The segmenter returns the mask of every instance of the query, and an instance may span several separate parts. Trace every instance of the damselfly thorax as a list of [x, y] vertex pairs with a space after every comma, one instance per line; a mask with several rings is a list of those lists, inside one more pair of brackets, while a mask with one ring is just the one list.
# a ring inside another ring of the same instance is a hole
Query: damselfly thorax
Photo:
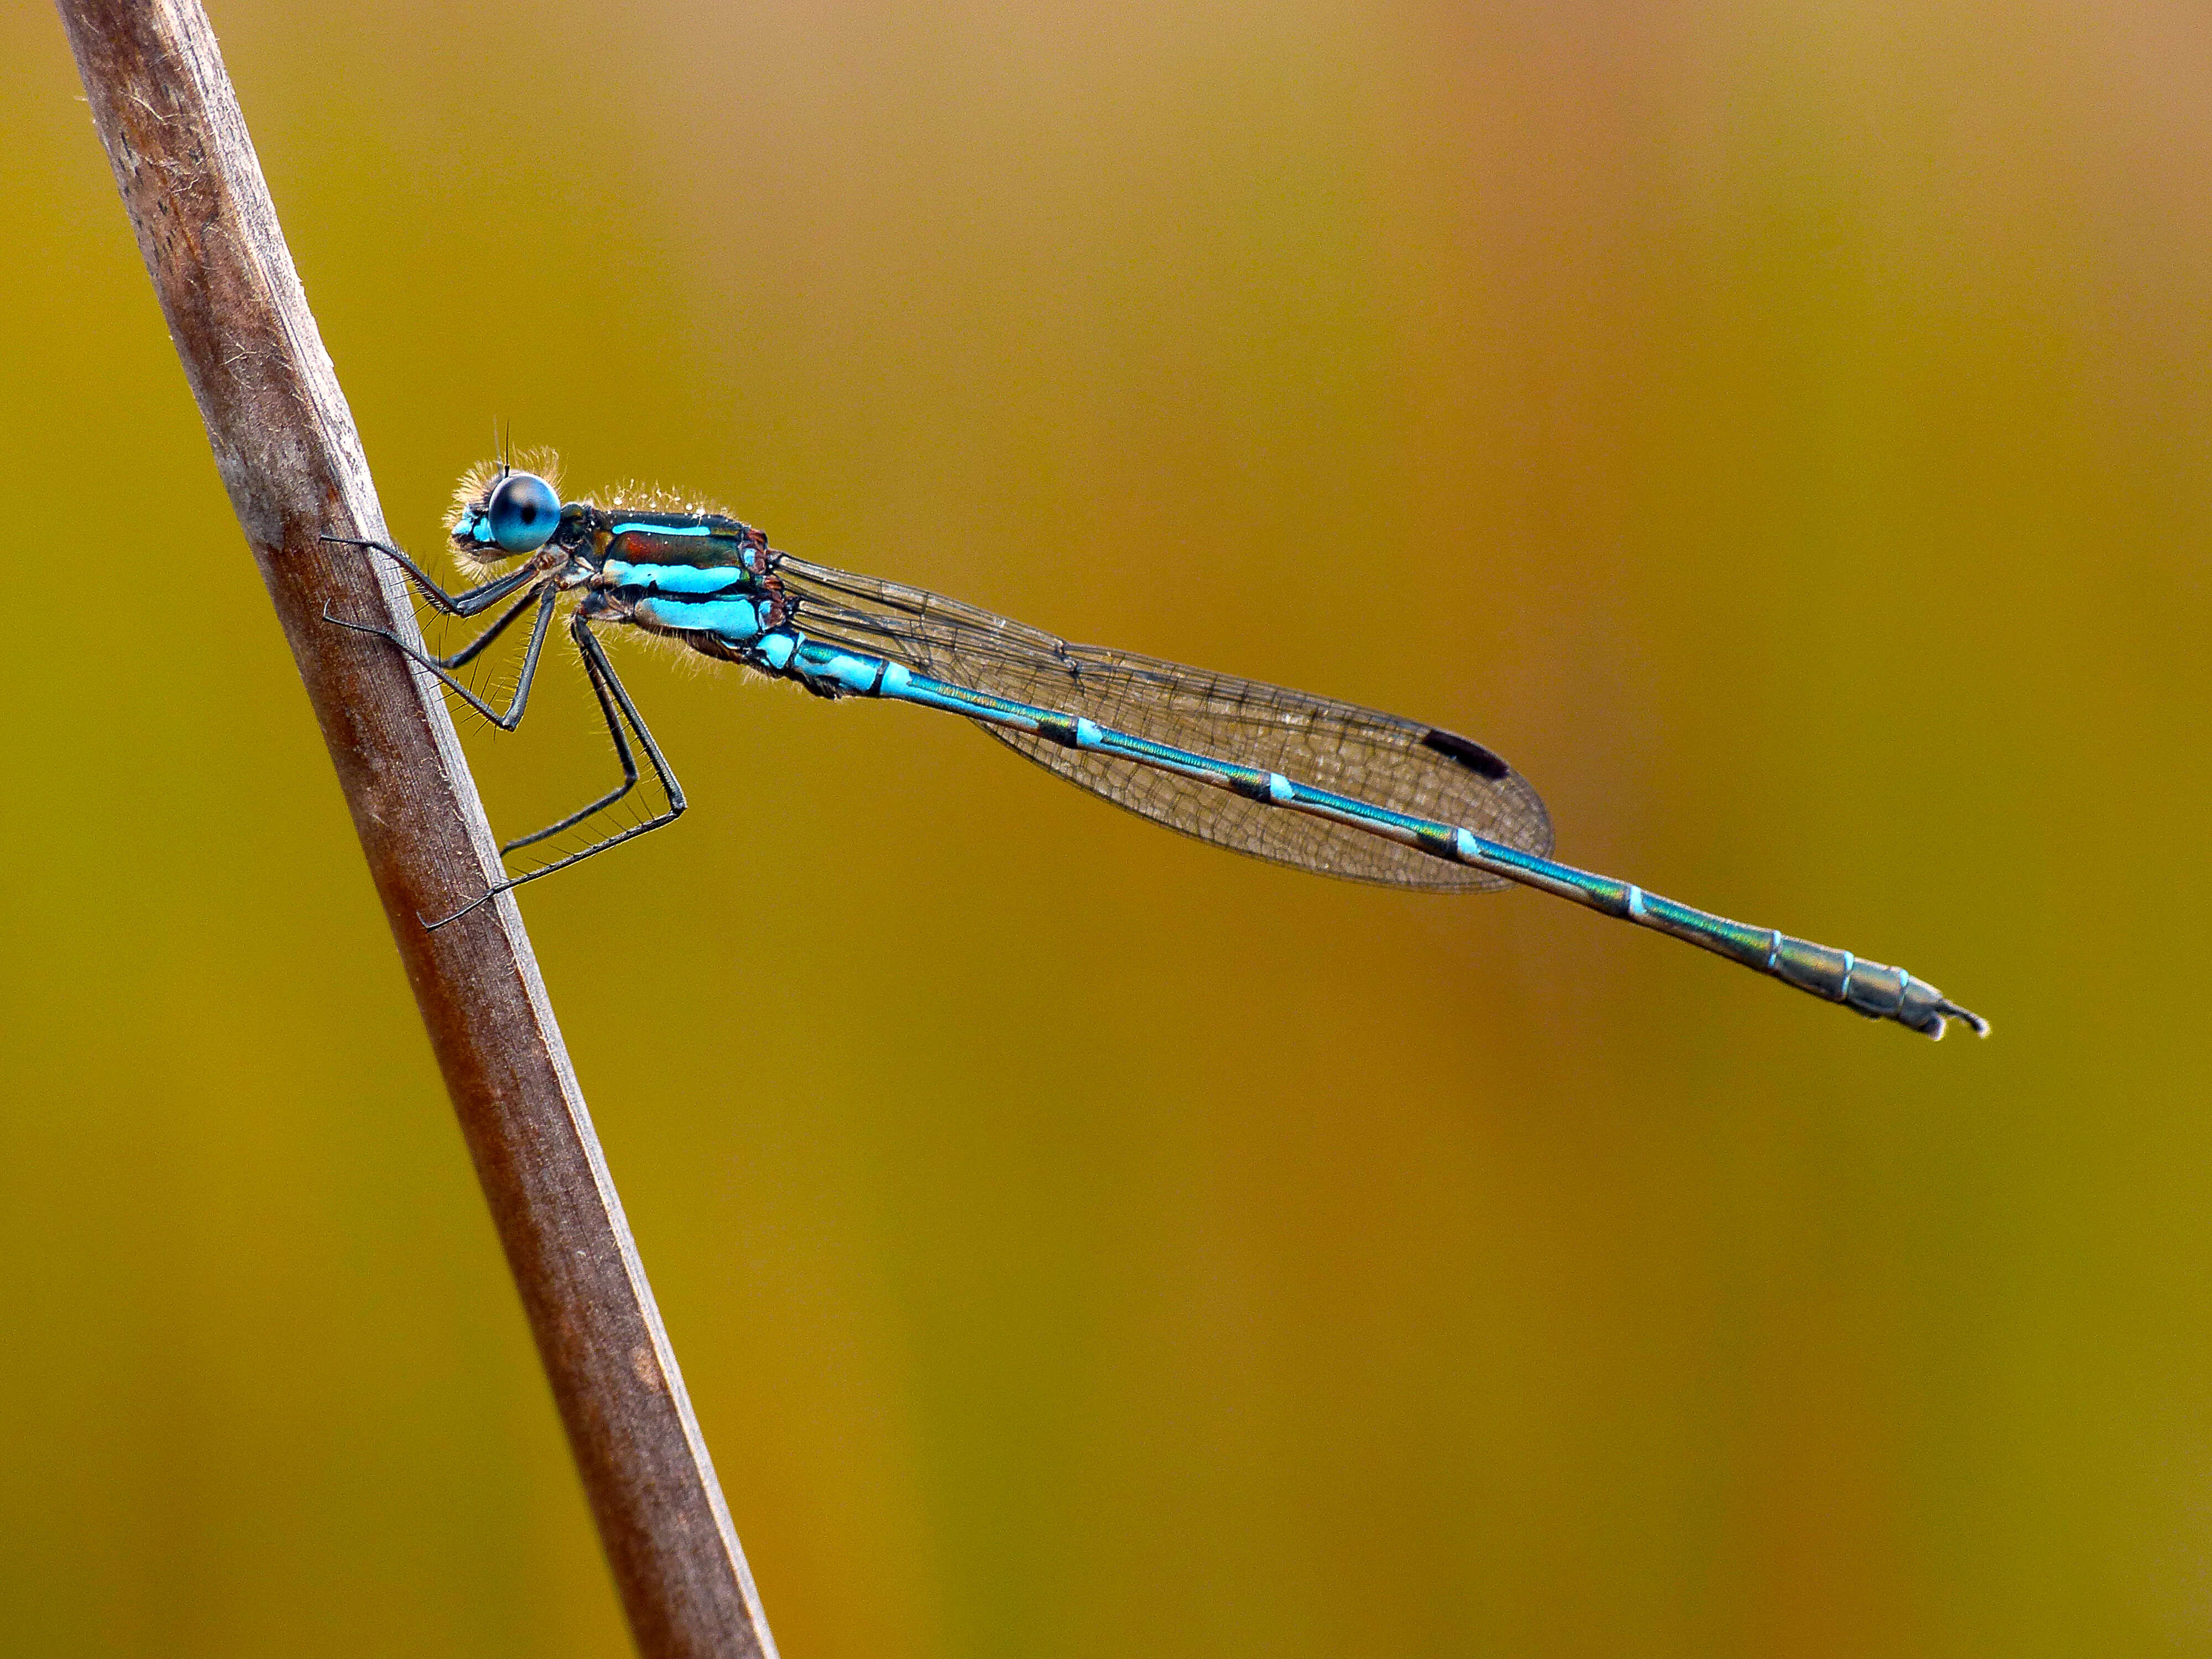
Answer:
[[[1711, 914], [1551, 860], [1551, 821], [1534, 787], [1485, 744], [1440, 728], [1329, 698], [1064, 639], [923, 589], [813, 563], [773, 548], [763, 532], [727, 514], [652, 491], [616, 490], [604, 501], [562, 501], [546, 463], [526, 471], [499, 462], [465, 475], [447, 522], [453, 553], [477, 585], [450, 594], [394, 545], [325, 537], [392, 557], [434, 609], [464, 618], [507, 607], [458, 652], [432, 656], [379, 626], [343, 623], [388, 640], [492, 723], [509, 731], [520, 722], [546, 636], [561, 610], [614, 743], [623, 781], [552, 825], [504, 844], [507, 856], [585, 830], [639, 786], [633, 742], [644, 755], [665, 803], [648, 816], [511, 874], [441, 926], [493, 896], [671, 823], [686, 808], [683, 793], [597, 637], [599, 628], [637, 629], [830, 699], [863, 696], [961, 714], [1025, 758], [1124, 809], [1217, 846], [1304, 870], [1389, 886], [1457, 892], [1528, 885], [1690, 943], [1860, 1012], [1940, 1037], [1951, 1018], [1985, 1036], [1988, 1024], [1902, 969]], [[533, 619], [513, 696], [496, 709], [454, 675], [526, 614]]]

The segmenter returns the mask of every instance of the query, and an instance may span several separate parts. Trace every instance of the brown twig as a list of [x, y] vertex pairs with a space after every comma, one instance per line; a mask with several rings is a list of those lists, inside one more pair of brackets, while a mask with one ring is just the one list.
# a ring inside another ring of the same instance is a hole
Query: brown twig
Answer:
[[327, 624], [323, 616], [385, 614], [409, 638], [415, 624], [401, 580], [386, 562], [319, 545], [319, 532], [381, 538], [386, 532], [354, 425], [301, 290], [208, 21], [196, 0], [58, 0], [91, 106], [231, 499], [314, 708], [517, 1283], [640, 1650], [648, 1656], [774, 1656], [775, 1647], [520, 918], [509, 896], [433, 934], [417, 918], [454, 911], [498, 875], [499, 858], [453, 727], [435, 688], [389, 648]]

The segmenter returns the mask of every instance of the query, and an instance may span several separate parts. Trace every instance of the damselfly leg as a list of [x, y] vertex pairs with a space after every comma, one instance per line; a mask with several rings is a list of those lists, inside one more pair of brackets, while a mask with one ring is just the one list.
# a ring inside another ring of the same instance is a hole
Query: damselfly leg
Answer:
[[[460, 649], [443, 656], [422, 651], [383, 625], [355, 622], [325, 612], [325, 621], [386, 641], [501, 730], [514, 731], [525, 713], [561, 591], [558, 577], [536, 564], [457, 594], [447, 592], [402, 552], [385, 543], [325, 536], [323, 541], [378, 551], [393, 559], [434, 609], [458, 618], [477, 616], [520, 588], [517, 601]], [[641, 778], [629, 735], [634, 733], [665, 797], [662, 811], [535, 869], [495, 884], [471, 903], [425, 926], [433, 931], [470, 913], [494, 896], [672, 823], [686, 808], [682, 789], [584, 615], [572, 616], [568, 629], [613, 744], [624, 781], [600, 798], [537, 831], [501, 844], [502, 857], [565, 832], [623, 800]], [[533, 606], [537, 611], [513, 694], [505, 710], [497, 709], [451, 672], [472, 661]]]
[[623, 728], [625, 723], [635, 734], [664, 793], [666, 804], [661, 811], [539, 867], [491, 885], [483, 895], [447, 915], [423, 925], [431, 932], [467, 915], [494, 897], [675, 822], [687, 808], [684, 793], [585, 617], [571, 617], [569, 628], [610, 732], [624, 774], [624, 781], [605, 796], [539, 831], [502, 845], [502, 855], [551, 836], [586, 820], [622, 799], [637, 784], [639, 775]]
[[667, 803], [664, 810], [615, 834], [510, 881], [508, 886], [535, 879], [674, 821], [687, 809], [684, 793], [586, 619], [578, 615], [571, 618], [569, 629], [614, 744], [624, 781], [605, 795], [542, 830], [503, 844], [502, 854], [511, 853], [568, 830], [618, 803], [636, 786], [640, 776], [623, 726], [635, 734]]
[[322, 534], [318, 539], [327, 544], [350, 546], [381, 553], [396, 562], [434, 608], [448, 616], [468, 618], [480, 614], [506, 597], [531, 585], [545, 573], [535, 562], [458, 593], [447, 593], [438, 582], [397, 546], [385, 542]]
[[[529, 593], [459, 651], [443, 658], [417, 649], [386, 626], [349, 621], [325, 613], [325, 619], [346, 629], [382, 638], [429, 672], [500, 730], [512, 732], [520, 724], [558, 599], [558, 588], [549, 577], [539, 590]], [[534, 602], [538, 611], [514, 690], [507, 709], [499, 711], [449, 671], [472, 659]]]
[[[449, 670], [465, 666], [501, 635], [509, 626], [534, 604], [541, 602], [539, 593], [526, 590], [514, 605], [459, 650], [447, 655], [428, 655], [426, 665]], [[365, 631], [385, 634], [388, 631], [371, 627]], [[335, 622], [341, 620], [327, 615], [325, 618]]]

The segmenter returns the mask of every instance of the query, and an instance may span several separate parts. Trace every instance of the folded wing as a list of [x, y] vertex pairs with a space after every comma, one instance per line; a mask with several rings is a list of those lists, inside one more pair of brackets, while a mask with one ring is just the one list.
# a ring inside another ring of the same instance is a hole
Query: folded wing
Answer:
[[[955, 685], [1073, 714], [1137, 737], [1251, 767], [1409, 815], [1442, 822], [1530, 854], [1548, 854], [1553, 840], [1547, 811], [1528, 783], [1484, 746], [1432, 726], [1325, 697], [1113, 649], [1080, 645], [930, 592], [783, 556], [777, 568], [799, 604], [796, 624], [813, 638], [884, 657]], [[1294, 867], [1386, 885], [1441, 890], [1498, 890], [1509, 883], [1356, 829], [1247, 799], [1174, 773], [986, 726], [982, 729], [1025, 757], [1120, 806], [1200, 840]]]

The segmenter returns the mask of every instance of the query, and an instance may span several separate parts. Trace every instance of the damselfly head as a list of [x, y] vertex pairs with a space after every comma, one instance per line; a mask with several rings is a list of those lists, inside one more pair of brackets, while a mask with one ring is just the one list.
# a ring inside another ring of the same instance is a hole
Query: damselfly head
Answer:
[[551, 539], [561, 522], [562, 505], [556, 485], [536, 471], [516, 470], [503, 461], [474, 468], [462, 481], [447, 523], [457, 551], [478, 562], [533, 553]]

